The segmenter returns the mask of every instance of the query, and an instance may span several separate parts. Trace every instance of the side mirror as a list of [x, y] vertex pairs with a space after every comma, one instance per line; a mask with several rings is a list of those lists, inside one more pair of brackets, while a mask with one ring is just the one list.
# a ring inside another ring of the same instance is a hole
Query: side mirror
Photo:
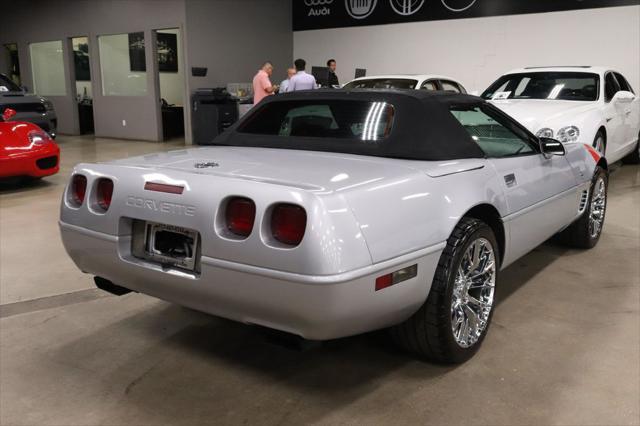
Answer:
[[541, 137], [543, 138], [539, 138], [540, 148], [542, 153], [546, 158], [550, 158], [553, 156], [564, 156], [566, 153], [565, 149], [562, 143], [555, 139]]
[[628, 103], [632, 102], [635, 98], [634, 94], [628, 91], [618, 91], [613, 98], [613, 102], [616, 103]]
[[6, 108], [3, 113], [2, 116], [2, 117], [5, 122], [9, 121], [16, 115], [16, 111], [15, 110], [10, 108]]

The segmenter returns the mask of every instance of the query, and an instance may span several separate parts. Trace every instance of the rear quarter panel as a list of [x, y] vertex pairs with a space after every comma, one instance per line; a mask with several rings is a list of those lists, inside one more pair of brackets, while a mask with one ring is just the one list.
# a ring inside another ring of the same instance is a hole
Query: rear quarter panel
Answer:
[[429, 164], [422, 164], [425, 172], [411, 179], [400, 178], [393, 182], [360, 190], [347, 191], [344, 195], [352, 210], [365, 237], [374, 263], [382, 261], [446, 241], [459, 220], [472, 208], [481, 204], [489, 204], [495, 207], [502, 216], [506, 215], [507, 209], [501, 184], [494, 171], [484, 163], [483, 168], [437, 177], [431, 177], [426, 174]]

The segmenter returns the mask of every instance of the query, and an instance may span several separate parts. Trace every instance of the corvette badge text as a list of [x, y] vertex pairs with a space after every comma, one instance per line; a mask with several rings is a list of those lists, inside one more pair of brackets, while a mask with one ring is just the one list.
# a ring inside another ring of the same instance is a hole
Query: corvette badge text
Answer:
[[139, 197], [129, 196], [126, 202], [127, 206], [169, 214], [181, 216], [188, 216], [190, 217], [195, 216], [196, 208], [193, 206], [144, 198]]

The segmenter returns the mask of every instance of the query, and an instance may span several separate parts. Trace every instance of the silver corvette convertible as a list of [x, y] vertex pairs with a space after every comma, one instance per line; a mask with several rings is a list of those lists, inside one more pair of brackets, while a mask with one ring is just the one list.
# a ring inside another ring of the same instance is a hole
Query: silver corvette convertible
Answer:
[[313, 340], [327, 340], [388, 327], [399, 344], [428, 359], [443, 362], [463, 362], [475, 353], [486, 335], [494, 308], [499, 271], [555, 234], [569, 244], [584, 248], [594, 247], [600, 236], [605, 216], [607, 189], [607, 163], [590, 147], [574, 144], [566, 147], [552, 139], [538, 139], [517, 122], [480, 98], [459, 94], [400, 91], [335, 90], [294, 93], [266, 99], [208, 147], [175, 151], [97, 164], [79, 164], [74, 169], [61, 203], [60, 229], [67, 252], [82, 271], [94, 275], [97, 286], [116, 294], [137, 291], [222, 317], [276, 329]]

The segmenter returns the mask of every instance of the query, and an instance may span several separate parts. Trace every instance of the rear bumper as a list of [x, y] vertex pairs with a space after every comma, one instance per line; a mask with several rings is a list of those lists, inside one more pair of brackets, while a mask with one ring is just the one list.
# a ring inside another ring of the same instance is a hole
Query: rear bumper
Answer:
[[35, 178], [49, 176], [58, 173], [60, 165], [59, 156], [59, 148], [53, 144], [50, 148], [39, 150], [36, 152], [13, 157], [0, 159], [0, 178], [23, 176], [27, 176]]
[[[113, 236], [60, 222], [62, 239], [67, 252], [82, 271], [105, 278], [120, 286], [201, 311], [240, 322], [260, 325], [298, 335], [311, 340], [324, 340], [358, 334], [394, 325], [405, 320], [418, 310], [427, 296], [444, 243], [358, 270], [329, 276], [311, 276], [273, 270], [203, 256], [201, 260], [201, 274], [195, 275], [169, 269], [132, 257], [130, 253], [130, 237]], [[418, 276], [378, 292], [374, 290], [375, 278], [413, 264], [418, 264]]]

